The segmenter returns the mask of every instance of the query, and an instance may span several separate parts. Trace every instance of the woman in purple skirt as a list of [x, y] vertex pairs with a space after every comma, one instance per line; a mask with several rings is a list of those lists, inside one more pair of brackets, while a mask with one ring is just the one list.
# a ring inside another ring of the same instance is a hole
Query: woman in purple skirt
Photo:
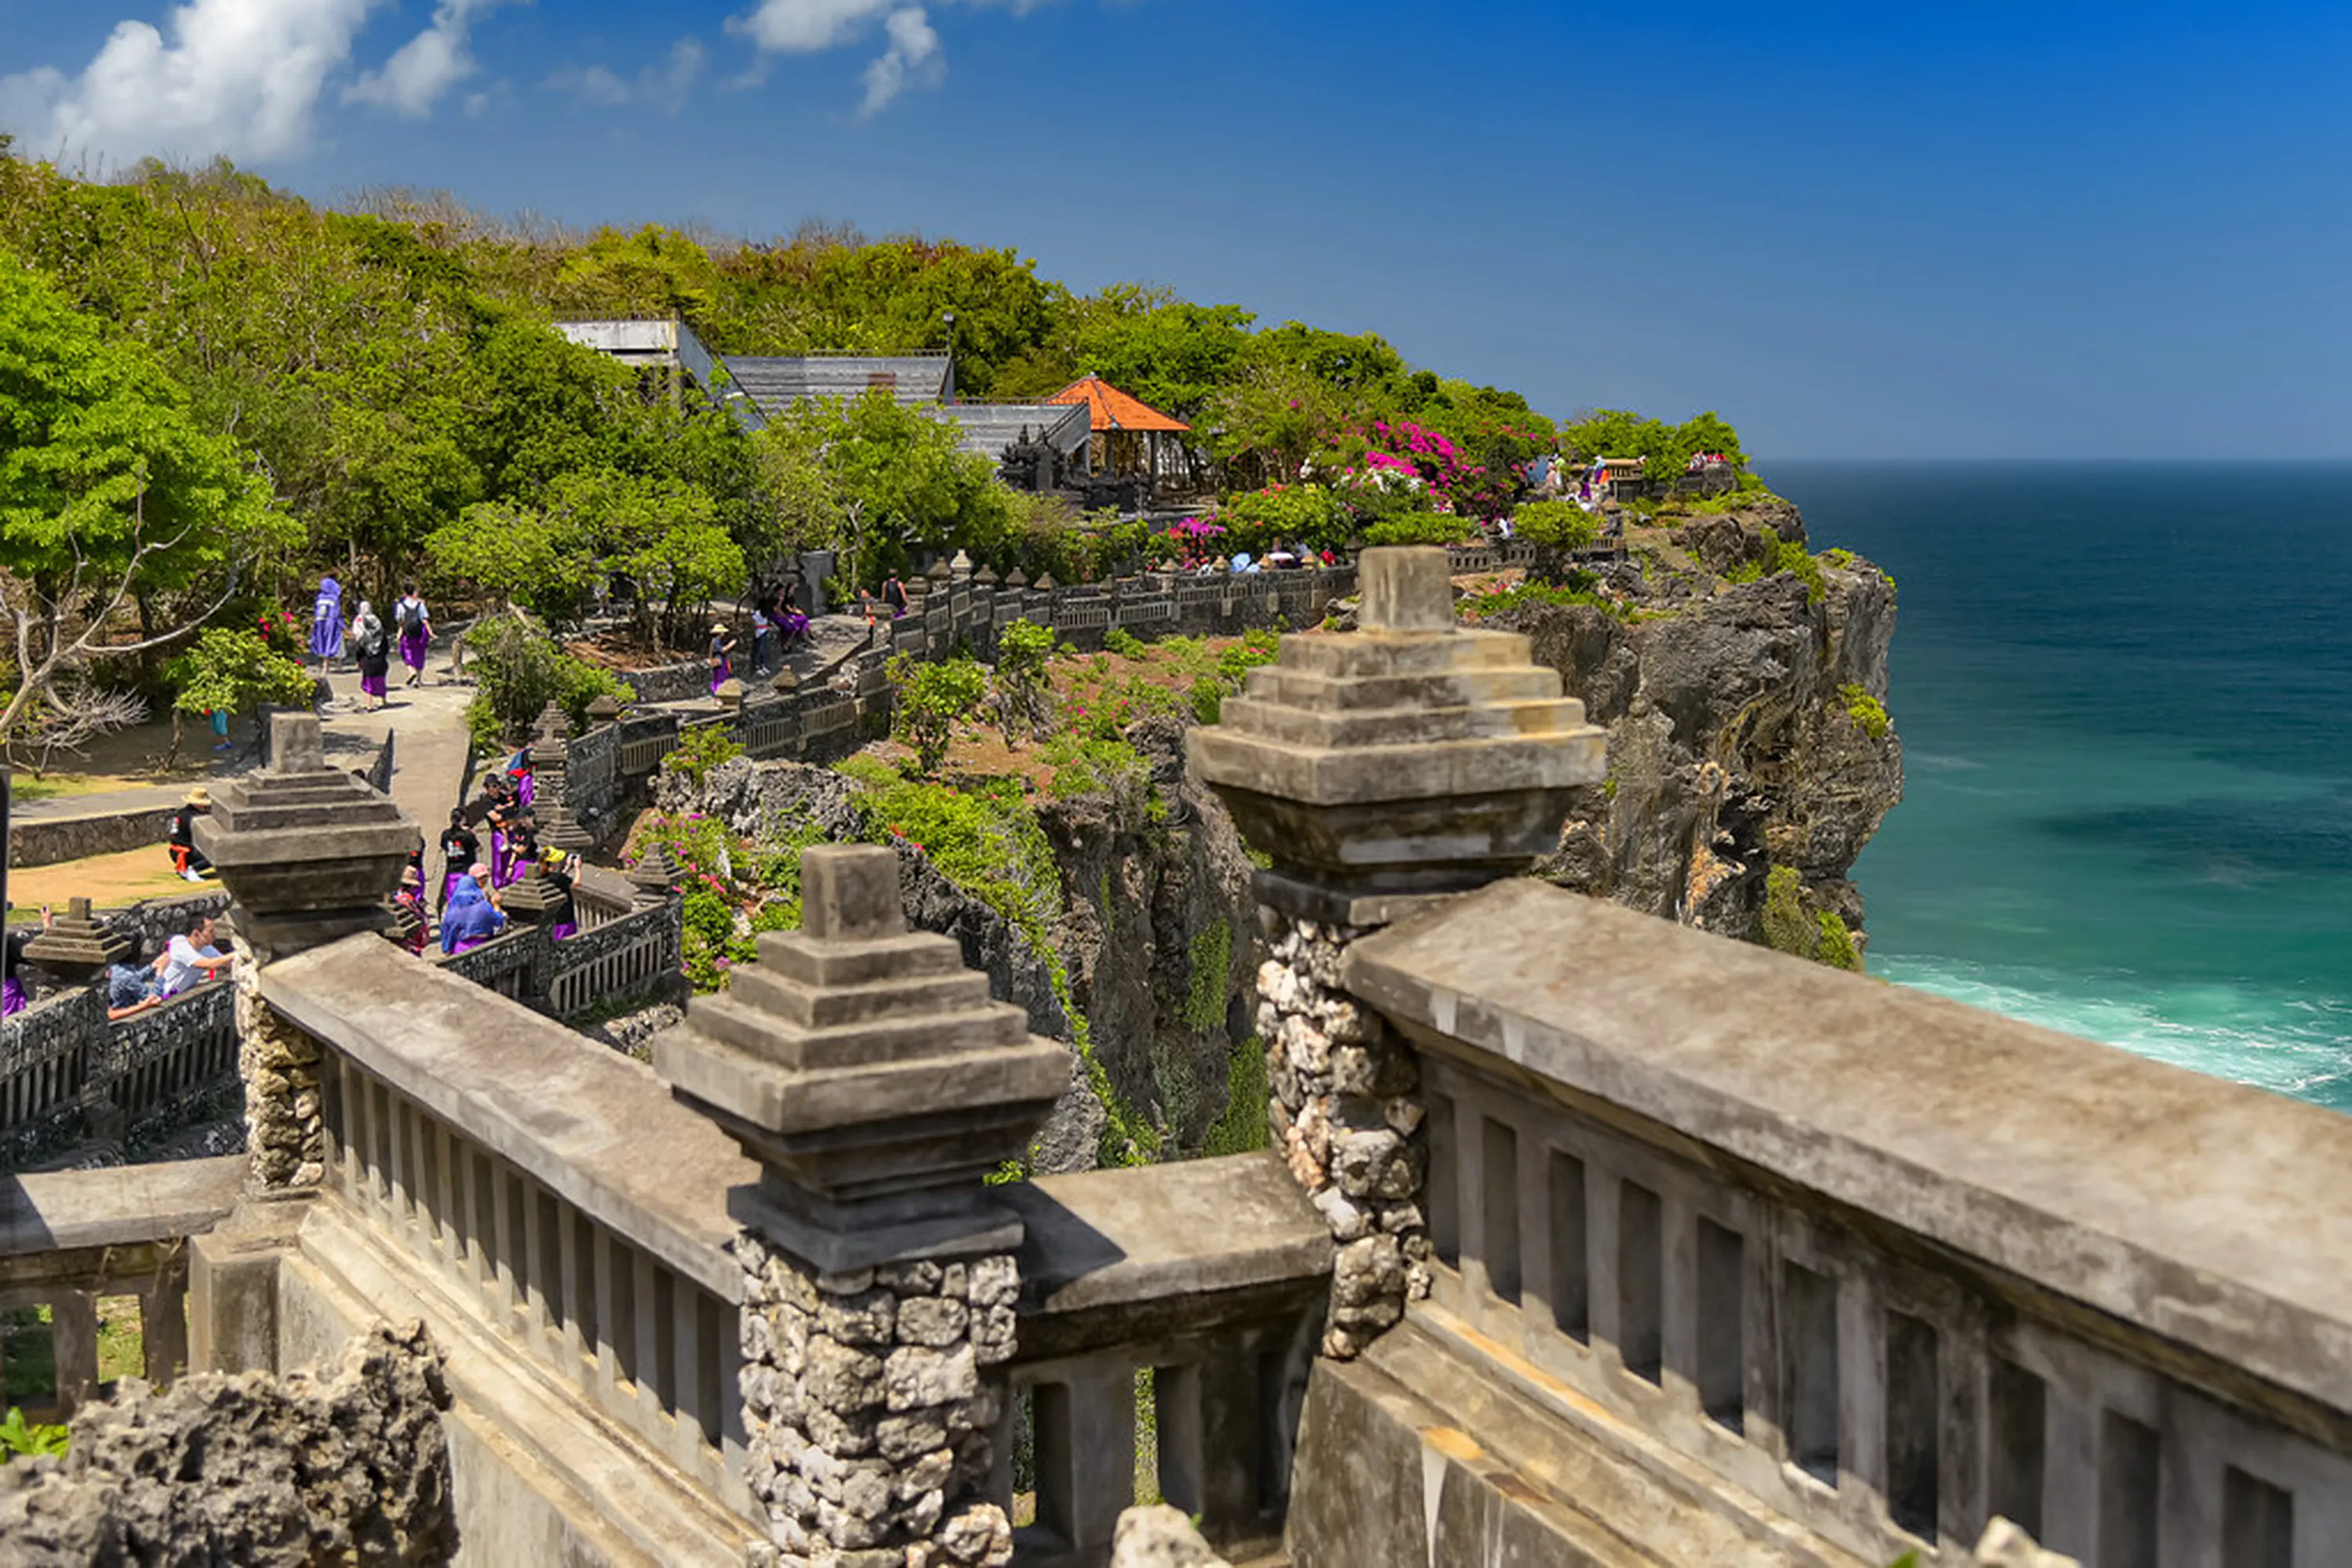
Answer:
[[429, 612], [419, 595], [417, 584], [411, 581], [395, 608], [400, 658], [410, 672], [405, 686], [414, 687], [421, 683], [427, 649], [431, 639]]
[[359, 669], [364, 710], [374, 711], [384, 707], [390, 648], [387, 632], [369, 601], [362, 599], [352, 624], [350, 644]]

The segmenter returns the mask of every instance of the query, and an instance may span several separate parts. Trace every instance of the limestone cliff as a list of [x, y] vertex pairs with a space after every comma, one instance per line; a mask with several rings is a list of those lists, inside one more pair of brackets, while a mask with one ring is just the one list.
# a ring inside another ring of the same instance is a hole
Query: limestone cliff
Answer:
[[1589, 605], [1535, 605], [1489, 620], [1530, 635], [1538, 661], [1561, 670], [1568, 689], [1609, 732], [1607, 784], [1584, 793], [1564, 830], [1559, 854], [1538, 871], [1565, 886], [1736, 938], [1780, 937], [1789, 928], [1817, 940], [1821, 911], [1858, 929], [1864, 907], [1849, 875], [1855, 858], [1903, 792], [1902, 749], [1884, 710], [1895, 601], [1893, 583], [1870, 563], [1833, 550], [1800, 573], [1782, 569], [1805, 534], [1794, 509], [1778, 501], [1748, 513], [1696, 520], [1674, 530], [1641, 531], [1600, 586], [1631, 606], [1630, 617]]

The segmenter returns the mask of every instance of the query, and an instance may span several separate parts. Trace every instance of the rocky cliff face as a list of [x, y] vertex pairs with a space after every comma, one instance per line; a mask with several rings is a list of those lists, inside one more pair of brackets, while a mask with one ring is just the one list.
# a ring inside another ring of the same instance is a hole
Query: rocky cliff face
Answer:
[[[1032, 802], [1059, 871], [1059, 915], [1039, 944], [985, 900], [949, 880], [921, 847], [899, 840], [902, 896], [914, 926], [956, 938], [969, 964], [991, 976], [992, 994], [1024, 1007], [1034, 1031], [1073, 1046], [1073, 1086], [1031, 1152], [1039, 1173], [1087, 1168], [1107, 1160], [1192, 1152], [1228, 1101], [1226, 1077], [1234, 1041], [1249, 1034], [1248, 981], [1255, 967], [1248, 861], [1232, 823], [1213, 798], [1195, 794], [1183, 779], [1181, 724], [1157, 719], [1134, 726], [1129, 742], [1150, 767], [1150, 787], [1120, 798], [1094, 795]], [[813, 826], [833, 841], [856, 841], [865, 832], [854, 784], [829, 768], [736, 760], [713, 770], [701, 784], [665, 776], [658, 803], [664, 810], [713, 816], [742, 837], [781, 842]]]
[[1886, 721], [1887, 653], [1895, 621], [1894, 584], [1871, 563], [1836, 552], [1817, 559], [1819, 586], [1777, 566], [1776, 544], [1803, 542], [1802, 521], [1781, 502], [1749, 514], [1701, 519], [1671, 532], [1643, 533], [1602, 585], [1632, 604], [1631, 619], [1587, 605], [1538, 605], [1489, 621], [1529, 634], [1538, 661], [1556, 668], [1609, 735], [1607, 784], [1585, 792], [1564, 831], [1559, 854], [1538, 871], [1562, 885], [1738, 939], [1763, 936], [1776, 868], [1795, 871], [1794, 887], [1780, 879], [1803, 930], [1823, 910], [1859, 928], [1863, 903], [1848, 875], [1856, 857], [1903, 791], [1901, 743]]

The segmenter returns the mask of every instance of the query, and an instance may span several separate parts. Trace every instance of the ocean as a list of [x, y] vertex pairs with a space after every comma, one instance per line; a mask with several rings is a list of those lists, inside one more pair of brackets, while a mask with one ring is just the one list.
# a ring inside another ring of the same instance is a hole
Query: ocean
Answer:
[[1899, 592], [1888, 707], [1905, 743], [1906, 794], [1857, 863], [1874, 974], [2214, 1075], [2352, 1110], [2352, 464], [1759, 462], [1759, 472], [1802, 510], [1814, 550], [1845, 545], [1892, 573]]

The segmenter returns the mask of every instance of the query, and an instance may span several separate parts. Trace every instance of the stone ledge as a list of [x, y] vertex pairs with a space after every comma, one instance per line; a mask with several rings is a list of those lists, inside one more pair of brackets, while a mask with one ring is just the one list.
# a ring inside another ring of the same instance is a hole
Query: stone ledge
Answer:
[[1799, 962], [1526, 879], [1471, 892], [1351, 945], [1342, 982], [1423, 1045], [1586, 1109], [1595, 1100], [1732, 1155], [1766, 1173], [2218, 1361], [2206, 1373], [2250, 1384], [2232, 1392], [2263, 1402], [2261, 1381], [2352, 1413], [2352, 1195], [2331, 1174], [2352, 1167], [2352, 1118], [1937, 998]]
[[14, 1176], [0, 1195], [0, 1258], [74, 1248], [126, 1246], [173, 1239], [209, 1229], [234, 1210], [244, 1184], [247, 1160], [242, 1154], [219, 1158]]
[[728, 1211], [728, 1191], [757, 1182], [761, 1171], [713, 1123], [676, 1102], [651, 1069], [467, 980], [409, 955], [373, 934], [362, 934], [271, 964], [259, 974], [260, 996], [300, 1027], [591, 1215], [727, 1300], [740, 1298], [741, 1274], [726, 1251], [737, 1229]]

